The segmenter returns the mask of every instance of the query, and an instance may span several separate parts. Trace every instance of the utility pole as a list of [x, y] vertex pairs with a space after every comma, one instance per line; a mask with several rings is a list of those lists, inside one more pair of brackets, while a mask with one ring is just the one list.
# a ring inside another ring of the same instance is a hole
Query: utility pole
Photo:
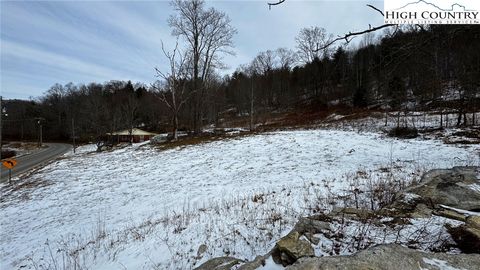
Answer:
[[43, 143], [43, 138], [42, 133], [43, 131], [42, 120], [44, 120], [43, 118], [39, 117], [40, 118], [36, 118], [37, 122], [39, 126], [39, 138], [38, 147], [41, 147]]
[[2, 128], [3, 122], [2, 124], [3, 112], [3, 98], [4, 97], [0, 96], [0, 158], [1, 160], [2, 146]]
[[253, 98], [254, 100], [253, 92], [254, 94], [253, 87], [253, 80], [254, 82], [253, 73], [251, 76], [251, 85], [250, 102], [250, 131], [253, 131], [253, 116], [254, 102]]
[[73, 146], [73, 153], [75, 154], [76, 149], [75, 140], [75, 130], [74, 123], [74, 119], [72, 116], [72, 130]]
[[[2, 138], [3, 126], [3, 118], [4, 114], [7, 118], [8, 115], [6, 111], [6, 108], [3, 107], [3, 98], [4, 97], [0, 96], [0, 157], [1, 155], [2, 149], [3, 149], [2, 145], [2, 141], [3, 137]], [[1, 156], [0, 158], [1, 160]]]
[[38, 146], [42, 147], [43, 139], [43, 134], [42, 136], [43, 129], [41, 121], [39, 121], [40, 127], [40, 145]]
[[4, 97], [0, 96], [0, 158], [1, 160], [2, 146], [2, 128], [3, 122], [2, 124], [3, 112], [3, 98]]

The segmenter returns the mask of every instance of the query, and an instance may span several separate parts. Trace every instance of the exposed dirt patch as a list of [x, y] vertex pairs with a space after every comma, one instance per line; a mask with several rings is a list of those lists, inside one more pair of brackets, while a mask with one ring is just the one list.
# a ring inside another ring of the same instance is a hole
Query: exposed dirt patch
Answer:
[[480, 139], [480, 128], [473, 128], [469, 130], [459, 131], [452, 134], [454, 136], [466, 137], [467, 138]]

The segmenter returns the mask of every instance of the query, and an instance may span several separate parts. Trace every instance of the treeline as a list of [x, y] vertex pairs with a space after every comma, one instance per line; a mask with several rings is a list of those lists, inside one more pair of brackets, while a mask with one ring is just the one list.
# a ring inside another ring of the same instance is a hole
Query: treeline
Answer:
[[[465, 114], [476, 112], [480, 106], [480, 27], [476, 26], [431, 26], [402, 29], [387, 34], [380, 40], [364, 39], [357, 49], [334, 48], [319, 48], [313, 56], [301, 55], [301, 50], [296, 51], [284, 48], [260, 53], [250, 64], [241, 67], [230, 76], [221, 78], [212, 74], [203, 78], [165, 76], [166, 82], [158, 82], [152, 85], [119, 81], [81, 85], [54, 85], [38, 101], [9, 101], [7, 105], [8, 117], [3, 117], [3, 136], [12, 139], [34, 139], [38, 137], [38, 128], [42, 125], [44, 137], [50, 140], [65, 140], [71, 138], [73, 131], [83, 140], [94, 140], [105, 133], [135, 127], [158, 132], [169, 131], [174, 117], [178, 120], [178, 128], [188, 131], [198, 131], [201, 126], [220, 123], [228, 111], [230, 116], [242, 116], [295, 108], [300, 109], [308, 104], [321, 111], [336, 103], [354, 107], [372, 107], [384, 110], [401, 111], [431, 109], [456, 111], [459, 117], [456, 124], [468, 124]], [[172, 114], [172, 90], [178, 94], [182, 92], [178, 113]], [[300, 48], [301, 38], [296, 38]]]
[[3, 119], [4, 136], [8, 138], [27, 139], [38, 138], [40, 126], [42, 126], [43, 136], [50, 140], [65, 140], [71, 138], [74, 130], [77, 136], [84, 140], [91, 140], [103, 134], [121, 129], [127, 129], [133, 126], [145, 126], [149, 129], [159, 129], [157, 125], [165, 114], [153, 95], [145, 85], [138, 83], [134, 85], [130, 82], [113, 81], [105, 83], [91, 83], [87, 85], [75, 85], [71, 83], [65, 85], [55, 84], [37, 101], [26, 101], [14, 100], [6, 103], [6, 109], [9, 115]]
[[[259, 54], [252, 63], [239, 69], [226, 82], [226, 91], [227, 101], [243, 112], [249, 112], [251, 106], [250, 98], [253, 97], [256, 109], [270, 110], [310, 102], [326, 107], [330, 104], [342, 103], [358, 107], [364, 107], [376, 104], [394, 110], [419, 109], [426, 105], [449, 108], [457, 104], [454, 109], [474, 111], [478, 108], [478, 97], [480, 86], [480, 26], [436, 26], [432, 25], [421, 28], [402, 29], [390, 34], [378, 41], [374, 41], [367, 36], [361, 43], [358, 49], [349, 50], [339, 47], [331, 53], [324, 53], [324, 57], [316, 57], [305, 65], [295, 66], [285, 65], [284, 57], [276, 51], [268, 51]], [[450, 99], [458, 99], [456, 102], [445, 102]]]

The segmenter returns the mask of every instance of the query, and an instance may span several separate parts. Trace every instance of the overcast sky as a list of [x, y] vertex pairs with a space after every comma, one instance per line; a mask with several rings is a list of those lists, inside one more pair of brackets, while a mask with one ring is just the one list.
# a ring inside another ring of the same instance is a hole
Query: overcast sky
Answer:
[[[1, 1], [1, 22], [1, 95], [6, 98], [26, 99], [40, 96], [54, 84], [101, 82], [112, 80], [130, 80], [149, 84], [155, 80], [154, 67], [164, 68], [165, 61], [160, 48], [161, 40], [171, 45], [175, 38], [171, 36], [171, 30], [167, 24], [167, 19], [173, 11], [168, 1], [107, 1], [16, 2]], [[222, 74], [231, 73], [241, 64], [249, 63], [258, 52], [279, 47], [295, 48], [294, 38], [301, 28], [315, 25], [323, 27], [329, 32], [338, 35], [354, 30], [365, 29], [370, 24], [381, 25], [383, 18], [365, 4], [372, 4], [383, 9], [383, 1], [298, 1], [288, 0], [284, 4], [267, 9], [267, 0], [244, 1], [236, 0], [224, 0], [222, 1], [207, 1], [207, 5], [227, 13], [238, 32], [234, 39], [236, 56], [224, 57], [229, 69]]]

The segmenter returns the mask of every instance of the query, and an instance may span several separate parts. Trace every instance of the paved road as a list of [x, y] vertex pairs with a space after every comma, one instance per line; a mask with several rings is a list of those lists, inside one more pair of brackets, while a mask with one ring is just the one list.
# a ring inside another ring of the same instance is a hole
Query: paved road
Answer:
[[[37, 166], [44, 164], [54, 158], [70, 150], [72, 146], [68, 144], [56, 143], [45, 143], [49, 146], [43, 150], [27, 155], [17, 158], [18, 163], [12, 170], [12, 177], [29, 170]], [[2, 165], [0, 182], [8, 181], [8, 170]]]

